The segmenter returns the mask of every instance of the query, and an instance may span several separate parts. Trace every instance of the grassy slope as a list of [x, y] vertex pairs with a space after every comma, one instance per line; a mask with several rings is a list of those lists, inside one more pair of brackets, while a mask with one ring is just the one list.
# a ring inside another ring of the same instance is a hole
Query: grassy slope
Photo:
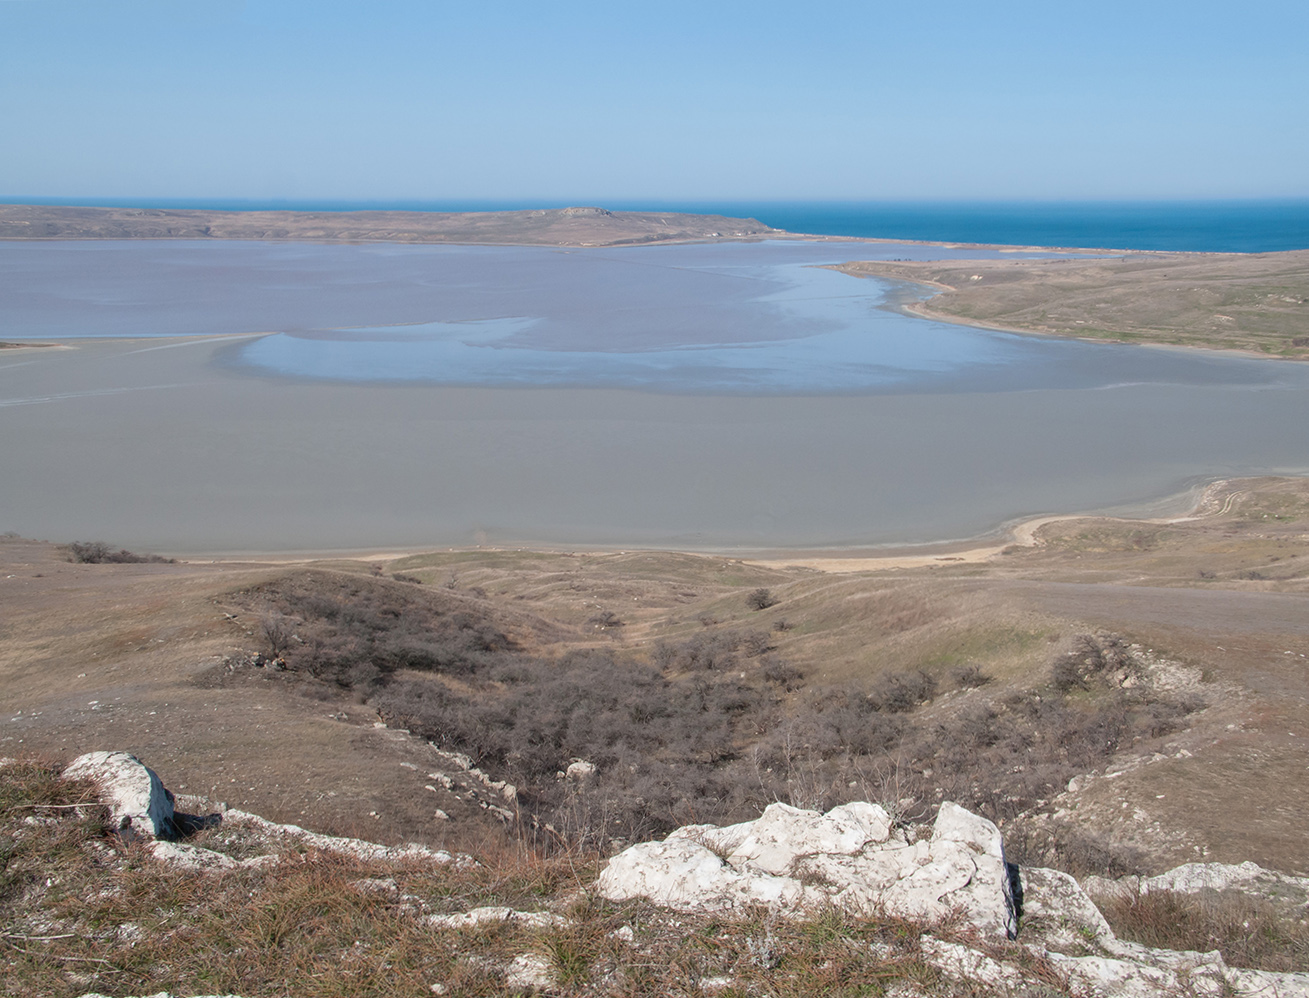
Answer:
[[1309, 250], [1260, 254], [1137, 254], [1098, 260], [996, 260], [953, 262], [854, 262], [835, 268], [857, 276], [880, 276], [935, 285], [942, 293], [909, 309], [923, 316], [999, 328], [1091, 339], [1254, 351], [1276, 357], [1309, 358]]
[[[733, 634], [762, 634], [772, 652], [734, 654], [744, 688], [773, 701], [785, 720], [835, 690], [842, 696], [875, 694], [888, 675], [927, 670], [943, 694], [905, 717], [911, 732], [961, 725], [977, 708], [1046, 684], [1051, 661], [1087, 630], [1109, 630], [1204, 671], [1212, 704], [1187, 730], [1129, 747], [1165, 751], [1169, 759], [1090, 786], [1079, 805], [1110, 842], [1152, 851], [1152, 868], [1196, 858], [1255, 861], [1288, 870], [1301, 866], [1309, 765], [1309, 682], [1300, 655], [1309, 651], [1309, 616], [1303, 612], [1309, 567], [1309, 490], [1302, 480], [1258, 480], [1216, 491], [1208, 516], [1173, 524], [1074, 519], [1045, 525], [1038, 547], [1020, 547], [985, 564], [941, 563], [937, 568], [833, 574], [807, 569], [768, 569], [734, 559], [659, 553], [446, 552], [377, 564], [342, 562], [317, 567], [332, 578], [361, 578], [380, 590], [471, 609], [511, 636], [520, 652], [550, 661], [578, 649], [637, 664], [652, 661], [656, 648]], [[51, 546], [13, 540], [0, 543], [0, 588], [7, 610], [0, 646], [6, 710], [4, 753], [40, 749], [65, 758], [93, 748], [127, 747], [169, 775], [177, 788], [327, 831], [474, 849], [506, 840], [500, 825], [466, 795], [428, 790], [431, 754], [422, 741], [382, 727], [364, 688], [340, 689], [242, 665], [245, 655], [265, 648], [260, 607], [249, 595], [273, 580], [303, 577], [296, 565], [72, 565]], [[780, 659], [806, 676], [800, 690], [789, 694], [765, 675], [768, 659]], [[702, 672], [673, 660], [672, 683], [737, 682], [736, 673]], [[970, 664], [994, 680], [983, 689], [957, 688], [954, 671]], [[763, 586], [778, 599], [765, 610], [750, 610], [745, 597]], [[458, 694], [479, 696], [477, 683], [451, 679]], [[393, 573], [423, 579], [424, 586], [392, 581]], [[455, 820], [433, 822], [438, 807]], [[508, 689], [497, 679], [482, 691]]]

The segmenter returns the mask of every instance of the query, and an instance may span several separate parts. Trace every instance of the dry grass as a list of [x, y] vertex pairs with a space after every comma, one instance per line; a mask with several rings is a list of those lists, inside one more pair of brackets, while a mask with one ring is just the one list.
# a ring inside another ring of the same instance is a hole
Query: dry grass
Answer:
[[1157, 948], [1206, 951], [1218, 949], [1228, 965], [1280, 972], [1309, 971], [1309, 925], [1302, 911], [1290, 914], [1272, 902], [1238, 893], [1207, 891], [1195, 895], [1168, 891], [1151, 891], [1147, 893], [1112, 895], [1098, 902], [1102, 911], [1118, 937]]
[[[0, 965], [0, 990], [7, 994], [62, 998], [94, 990], [110, 993], [238, 993], [253, 998], [290, 995], [335, 998], [440, 993], [477, 996], [524, 993], [505, 976], [514, 958], [528, 954], [543, 959], [553, 980], [550, 994], [649, 996], [718, 994], [877, 995], [896, 982], [909, 982], [934, 995], [978, 993], [943, 981], [922, 962], [917, 946], [923, 927], [887, 918], [861, 919], [826, 910], [801, 920], [781, 920], [762, 909], [722, 917], [673, 915], [644, 903], [612, 904], [587, 891], [598, 866], [595, 856], [539, 857], [525, 850], [484, 858], [479, 864], [435, 866], [409, 862], [367, 862], [319, 852], [287, 852], [269, 867], [202, 873], [178, 871], [105, 834], [103, 810], [88, 802], [88, 786], [61, 781], [56, 765], [28, 759], [0, 770], [0, 841], [5, 842]], [[460, 929], [433, 927], [424, 920], [428, 914], [466, 911], [486, 903], [557, 912], [567, 921], [545, 929], [504, 922]]]
[[1118, 258], [1086, 260], [1011, 260], [951, 262], [859, 262], [834, 268], [851, 274], [883, 276], [935, 284], [945, 292], [912, 310], [918, 313], [995, 327], [1087, 338], [1251, 350], [1275, 356], [1302, 358], [1309, 354], [1309, 251], [1258, 254], [1133, 254]]

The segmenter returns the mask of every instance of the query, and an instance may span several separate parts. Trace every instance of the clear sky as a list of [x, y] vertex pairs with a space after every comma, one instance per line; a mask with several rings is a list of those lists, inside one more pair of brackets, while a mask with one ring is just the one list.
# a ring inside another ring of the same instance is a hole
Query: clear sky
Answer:
[[1173, 198], [1309, 197], [1309, 1], [1132, 0], [776, 2], [478, 2], [471, 0], [0, 0], [0, 196], [303, 199], [608, 199]]

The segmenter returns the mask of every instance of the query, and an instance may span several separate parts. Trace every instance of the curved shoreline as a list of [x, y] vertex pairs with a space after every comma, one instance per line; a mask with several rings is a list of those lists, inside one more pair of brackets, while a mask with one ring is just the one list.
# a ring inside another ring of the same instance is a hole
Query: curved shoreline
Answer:
[[[841, 574], [989, 563], [1015, 548], [1035, 548], [1041, 546], [1039, 530], [1048, 524], [1076, 520], [1089, 520], [1145, 524], [1171, 524], [1189, 522], [1226, 512], [1242, 489], [1223, 495], [1224, 488], [1242, 479], [1216, 478], [1204, 484], [1162, 497], [1151, 505], [1165, 506], [1189, 496], [1195, 497], [1184, 515], [1130, 517], [1092, 511], [1041, 515], [1014, 520], [1003, 526], [971, 538], [904, 544], [823, 549], [795, 548], [796, 557], [787, 557], [783, 549], [702, 548], [532, 543], [464, 546], [430, 545], [393, 545], [377, 548], [354, 548], [284, 551], [201, 552], [176, 555], [179, 562], [247, 563], [273, 565], [291, 565], [327, 561], [390, 561], [444, 551], [452, 553], [474, 552], [491, 553], [623, 555], [641, 553], [705, 557], [776, 570], [801, 568], [833, 574]], [[1287, 480], [1302, 476], [1273, 476]], [[1224, 497], [1225, 505], [1218, 506], [1218, 497]]]

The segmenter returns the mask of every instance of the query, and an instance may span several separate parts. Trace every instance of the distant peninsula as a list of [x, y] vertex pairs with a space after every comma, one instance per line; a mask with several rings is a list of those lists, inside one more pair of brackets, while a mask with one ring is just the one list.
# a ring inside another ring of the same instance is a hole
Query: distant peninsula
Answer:
[[661, 212], [610, 211], [599, 207], [480, 212], [358, 211], [243, 211], [25, 205], [0, 205], [0, 239], [47, 240], [100, 239], [218, 239], [335, 242], [369, 242], [579, 246], [609, 246], [775, 236], [785, 234], [754, 219]]
[[1105, 256], [985, 260], [892, 261], [884, 260], [850, 262], [832, 268], [854, 276], [908, 281], [933, 287], [941, 292], [926, 300], [902, 306], [907, 311], [925, 318], [997, 329], [1100, 341], [1169, 345], [1245, 351], [1268, 357], [1309, 359], [1309, 249], [1255, 254], [1176, 253], [1103, 251]]

